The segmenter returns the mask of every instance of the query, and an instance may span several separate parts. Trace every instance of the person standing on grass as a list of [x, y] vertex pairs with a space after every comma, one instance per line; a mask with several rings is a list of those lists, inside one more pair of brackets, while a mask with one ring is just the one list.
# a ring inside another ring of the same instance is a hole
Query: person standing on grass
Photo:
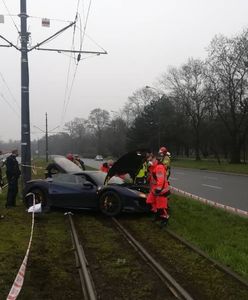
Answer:
[[18, 150], [16, 149], [14, 150], [13, 150], [11, 155], [6, 159], [6, 175], [8, 183], [8, 190], [7, 195], [6, 208], [15, 207], [16, 205], [16, 198], [18, 191], [18, 180], [20, 176], [21, 173], [19, 168], [18, 161], [17, 162], [16, 158], [18, 155]]
[[158, 153], [162, 156], [163, 156], [163, 161], [162, 161], [166, 168], [166, 173], [168, 181], [171, 173], [171, 156], [170, 152], [168, 152], [167, 148], [163, 146], [163, 147], [160, 148]]
[[151, 206], [151, 211], [154, 215], [154, 221], [161, 221], [161, 227], [166, 225], [168, 221], [169, 217], [168, 208], [168, 197], [170, 193], [170, 188], [166, 173], [166, 168], [162, 161], [164, 157], [163, 153], [159, 153], [157, 157], [152, 159], [150, 166], [150, 191], [145, 202]]

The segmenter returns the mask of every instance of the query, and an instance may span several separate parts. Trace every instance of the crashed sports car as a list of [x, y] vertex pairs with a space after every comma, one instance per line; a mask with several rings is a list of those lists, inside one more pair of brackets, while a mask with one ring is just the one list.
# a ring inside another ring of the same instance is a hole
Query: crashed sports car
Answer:
[[[32, 193], [34, 194], [36, 203], [41, 203], [42, 208], [45, 210], [51, 207], [84, 210], [99, 210], [104, 214], [108, 216], [114, 216], [122, 212], [144, 212], [148, 211], [148, 207], [146, 203], [147, 188], [130, 183], [132, 180], [128, 183], [116, 175], [124, 174], [128, 173], [131, 179], [134, 175], [134, 170], [138, 170], [144, 160], [144, 153], [134, 151], [128, 154], [129, 169], [126, 163], [127, 156], [123, 157], [114, 164], [111, 171], [107, 174], [100, 171], [84, 171], [68, 159], [62, 156], [55, 156], [52, 163], [47, 167], [48, 177], [45, 179], [32, 180], [27, 183], [24, 191], [26, 207], [32, 206]], [[124, 160], [125, 166], [120, 162]]]

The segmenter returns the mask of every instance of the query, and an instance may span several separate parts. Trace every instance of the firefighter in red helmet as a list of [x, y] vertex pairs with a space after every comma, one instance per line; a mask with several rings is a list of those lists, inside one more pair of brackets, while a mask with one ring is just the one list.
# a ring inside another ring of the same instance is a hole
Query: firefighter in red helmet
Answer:
[[160, 152], [156, 159], [152, 159], [152, 165], [150, 169], [151, 174], [150, 177], [150, 191], [147, 198], [147, 203], [151, 205], [151, 210], [154, 214], [155, 218], [154, 219], [155, 221], [160, 220], [162, 226], [167, 224], [169, 218], [168, 209], [168, 198], [167, 198], [170, 193], [170, 189], [166, 174], [166, 168], [163, 162], [163, 156]]

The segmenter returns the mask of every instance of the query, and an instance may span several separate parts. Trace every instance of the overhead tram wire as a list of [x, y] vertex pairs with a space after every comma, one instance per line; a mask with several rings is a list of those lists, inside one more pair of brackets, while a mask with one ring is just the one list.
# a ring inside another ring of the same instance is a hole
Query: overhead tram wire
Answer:
[[10, 12], [5, 2], [5, 0], [2, 0], [3, 3], [9, 15], [10, 16], [13, 23], [19, 35], [19, 31], [20, 31], [14, 20], [12, 16], [13, 16]]
[[[64, 96], [63, 106], [62, 109], [61, 122], [60, 127], [61, 127], [64, 121], [64, 119], [66, 103], [67, 94], [69, 86], [69, 79], [71, 67], [73, 53], [72, 55], [71, 53], [70, 58], [67, 72], [66, 85]], [[75, 32], [75, 25], [74, 25], [72, 41], [71, 50], [75, 49], [74, 48]], [[77, 15], [76, 13], [75, 20], [76, 21], [77, 19]]]
[[[63, 122], [64, 124], [65, 113], [66, 115], [66, 109], [67, 105], [66, 104], [66, 100], [68, 92], [69, 86], [69, 79], [71, 68], [72, 60], [72, 56], [74, 56], [74, 61], [75, 59], [75, 54], [71, 54], [73, 55], [70, 55], [70, 59], [68, 68], [66, 82], [66, 86], [64, 96], [64, 98], [62, 110], [61, 121], [60, 127], [61, 129]], [[73, 34], [72, 41], [71, 50], [75, 50], [74, 45], [75, 41], [76, 25], [76, 24], [78, 17], [79, 12], [78, 14], [80, 0], [78, 0], [77, 3], [76, 9], [75, 20], [74, 19], [75, 24], [73, 30]]]
[[12, 100], [15, 102], [19, 109], [21, 109], [21, 108], [16, 99], [12, 93], [3, 75], [0, 70], [0, 76], [3, 82], [6, 86], [8, 91], [11, 96]]
[[[21, 109], [20, 105], [19, 105], [9, 88], [7, 83], [4, 78], [1, 72], [0, 71], [0, 75], [8, 90], [13, 100], [18, 107], [18, 111], [14, 110], [16, 109], [14, 108], [3, 94], [1, 91], [0, 95], [1, 97], [4, 101], [18, 117], [19, 118], [21, 117], [20, 112], [19, 110]], [[37, 126], [35, 125], [31, 122], [30, 122], [33, 127], [39, 129], [39, 130], [45, 132]]]
[[[80, 60], [80, 54], [78, 54], [78, 57], [79, 59], [77, 59], [76, 67], [75, 68], [73, 77], [69, 93], [65, 109], [64, 117], [64, 119], [68, 108], [68, 107], [71, 97], [72, 89], [74, 85], [76, 74], [78, 66]], [[85, 36], [85, 34], [87, 26], [89, 15], [90, 10], [92, 1], [90, 0], [89, 6], [88, 7], [86, 19], [84, 27], [83, 34], [81, 35], [80, 48], [80, 52], [82, 49]]]
[[[64, 99], [61, 114], [61, 118], [60, 127], [61, 129], [63, 122], [64, 124], [64, 117], [65, 113], [66, 101], [69, 84], [69, 79], [71, 68], [72, 58], [73, 54], [75, 59], [75, 54], [72, 53], [70, 56], [70, 58], [67, 73], [66, 82], [66, 86], [64, 94]], [[74, 47], [75, 38], [76, 26], [77, 19], [78, 17], [79, 1], [81, 0], [78, 0], [77, 3], [76, 12], [74, 22], [75, 22], [73, 30], [73, 34], [72, 41], [71, 50], [72, 52], [75, 48]]]
[[1, 99], [3, 99], [6, 104], [7, 102], [7, 104], [11, 109], [18, 117], [19, 118], [21, 118], [20, 112], [18, 113], [15, 109], [6, 98], [2, 93], [1, 91], [0, 94]]
[[[31, 158], [30, 128], [30, 121], [29, 98], [29, 87], [28, 60], [28, 53], [33, 50], [46, 50], [55, 51], [56, 49], [42, 49], [40, 46], [44, 44], [53, 39], [61, 33], [68, 29], [75, 24], [74, 21], [61, 29], [49, 37], [42, 41], [31, 47], [30, 48], [29, 41], [29, 33], [27, 30], [27, 17], [26, 0], [20, 0], [20, 13], [18, 16], [20, 19], [20, 32], [17, 26], [15, 26], [18, 32], [19, 38], [18, 42], [20, 43], [19, 47], [15, 45], [10, 41], [2, 35], [0, 33], [0, 39], [4, 40], [7, 44], [0, 45], [0, 47], [13, 47], [21, 53], [21, 118], [21, 131], [22, 161], [23, 165], [22, 172], [24, 180], [24, 183], [31, 179], [31, 174], [30, 169], [23, 166], [25, 165], [30, 164]], [[64, 51], [64, 49], [57, 49], [60, 52]], [[2, 99], [6, 100], [3, 95]], [[107, 54], [106, 52], [101, 54]], [[5, 5], [7, 7], [5, 3], [3, 2]]]

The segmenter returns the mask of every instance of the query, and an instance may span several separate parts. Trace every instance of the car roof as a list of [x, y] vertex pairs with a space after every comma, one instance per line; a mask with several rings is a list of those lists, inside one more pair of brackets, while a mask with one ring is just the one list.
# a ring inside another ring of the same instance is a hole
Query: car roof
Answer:
[[73, 174], [78, 174], [82, 173], [82, 169], [74, 163], [65, 157], [63, 156], [57, 155], [53, 155], [52, 158], [55, 164], [57, 164], [60, 168], [61, 169], [66, 173]]

